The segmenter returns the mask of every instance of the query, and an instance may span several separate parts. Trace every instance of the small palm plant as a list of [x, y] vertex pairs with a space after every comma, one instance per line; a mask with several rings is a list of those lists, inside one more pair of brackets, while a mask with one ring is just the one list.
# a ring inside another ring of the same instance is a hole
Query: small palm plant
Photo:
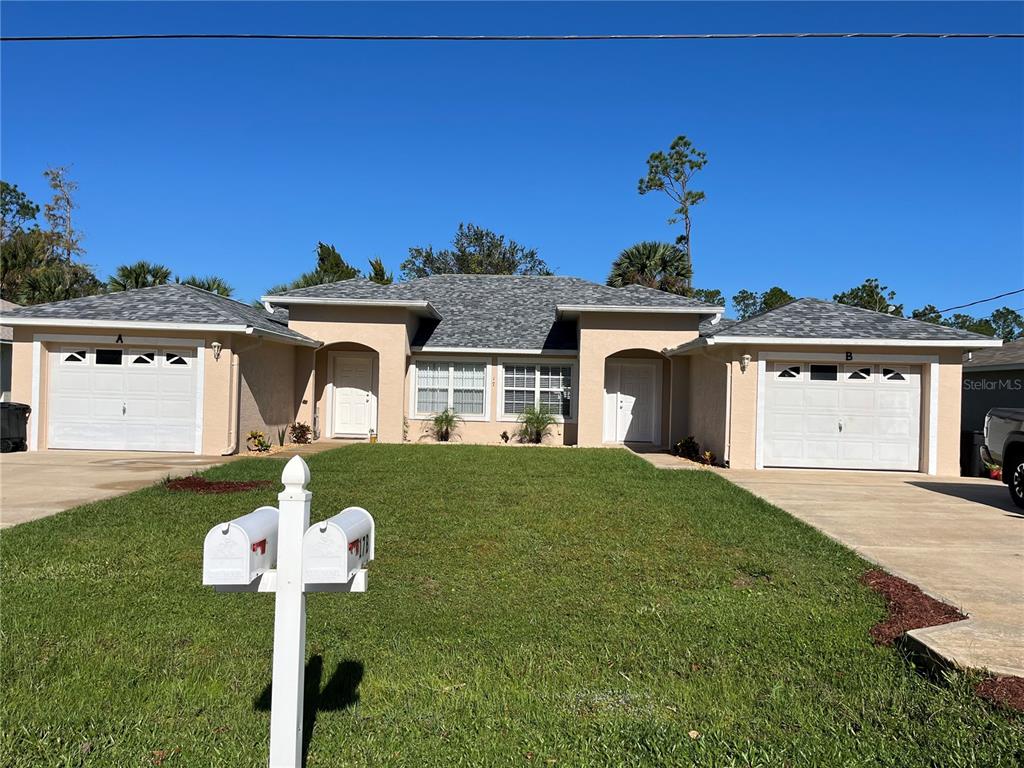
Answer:
[[439, 442], [448, 442], [452, 437], [456, 431], [461, 420], [457, 413], [451, 409], [446, 409], [433, 417], [430, 428], [430, 432], [433, 438]]
[[539, 409], [529, 407], [518, 417], [519, 427], [517, 435], [522, 442], [540, 444], [556, 422], [554, 415], [550, 411], [543, 407]]

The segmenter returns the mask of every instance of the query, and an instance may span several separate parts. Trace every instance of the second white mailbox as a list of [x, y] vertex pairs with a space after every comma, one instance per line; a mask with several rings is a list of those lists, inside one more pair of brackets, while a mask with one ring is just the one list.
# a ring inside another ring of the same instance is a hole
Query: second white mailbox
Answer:
[[344, 584], [350, 582], [367, 563], [374, 558], [375, 523], [372, 517], [364, 508], [350, 506], [337, 515], [311, 526], [306, 532], [303, 539], [303, 581], [307, 584]]

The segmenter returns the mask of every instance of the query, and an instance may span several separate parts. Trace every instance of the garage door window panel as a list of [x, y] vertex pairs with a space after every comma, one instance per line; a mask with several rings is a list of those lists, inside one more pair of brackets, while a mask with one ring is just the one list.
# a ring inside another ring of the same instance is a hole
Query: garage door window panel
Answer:
[[88, 354], [86, 349], [70, 348], [63, 348], [60, 355], [60, 365], [88, 365]]
[[97, 366], [121, 366], [123, 362], [123, 350], [119, 349], [115, 349], [97, 348], [95, 354], [95, 362]]
[[834, 365], [810, 365], [810, 381], [838, 381], [838, 366]]
[[191, 356], [187, 353], [183, 351], [175, 351], [165, 350], [163, 358], [163, 364], [169, 367], [188, 368], [191, 364]]
[[129, 354], [129, 363], [133, 366], [155, 366], [157, 354], [156, 351], [132, 350]]

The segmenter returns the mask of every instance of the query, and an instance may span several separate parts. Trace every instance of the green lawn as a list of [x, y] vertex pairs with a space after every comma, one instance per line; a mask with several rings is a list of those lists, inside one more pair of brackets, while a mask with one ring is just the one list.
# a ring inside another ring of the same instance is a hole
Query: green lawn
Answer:
[[[882, 600], [856, 582], [866, 563], [793, 519], [709, 472], [659, 472], [625, 451], [364, 445], [311, 457], [314, 521], [357, 503], [377, 518], [377, 556], [365, 595], [319, 594], [308, 599], [308, 766], [782, 766], [1016, 766], [1024, 762], [1024, 719], [977, 700], [963, 674], [932, 682], [917, 673], [895, 650], [872, 646], [867, 631], [883, 614]], [[266, 765], [273, 595], [216, 593], [200, 585], [203, 536], [212, 524], [276, 500], [277, 489], [219, 496], [174, 493], [155, 487], [7, 530], [2, 535], [2, 630], [0, 763], [6, 766], [262, 766]], [[283, 461], [246, 459], [206, 473], [218, 479], [278, 479]]]

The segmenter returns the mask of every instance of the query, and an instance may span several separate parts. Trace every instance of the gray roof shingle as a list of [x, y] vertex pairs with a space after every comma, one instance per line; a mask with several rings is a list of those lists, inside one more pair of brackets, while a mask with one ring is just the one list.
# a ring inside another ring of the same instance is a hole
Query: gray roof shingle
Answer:
[[427, 350], [434, 348], [473, 348], [566, 351], [577, 349], [576, 322], [557, 318], [557, 306], [683, 308], [712, 311], [721, 310], [693, 299], [639, 286], [614, 288], [572, 277], [550, 276], [486, 275], [451, 274], [433, 276], [382, 286], [364, 279], [349, 280], [290, 291], [275, 296], [282, 297], [392, 301], [428, 301], [440, 316], [439, 320], [422, 320], [411, 345]]
[[965, 361], [963, 365], [965, 371], [975, 368], [989, 368], [1024, 369], [1024, 338], [1012, 341], [1004, 342], [1001, 347], [979, 350], [972, 352], [970, 361]]
[[906, 318], [897, 317], [860, 308], [812, 298], [802, 298], [742, 321], [731, 323], [723, 322], [716, 326], [703, 325], [700, 334], [705, 337], [751, 337], [833, 339], [932, 341], [991, 341], [990, 337], [958, 329]]
[[118, 322], [161, 323], [169, 322], [217, 325], [245, 325], [262, 332], [280, 336], [304, 343], [316, 343], [311, 339], [288, 328], [285, 319], [244, 303], [212, 293], [190, 285], [173, 283], [159, 286], [85, 297], [45, 304], [23, 307], [4, 313], [4, 318], [30, 318], [45, 326], [47, 320], [63, 320], [68, 319]]

